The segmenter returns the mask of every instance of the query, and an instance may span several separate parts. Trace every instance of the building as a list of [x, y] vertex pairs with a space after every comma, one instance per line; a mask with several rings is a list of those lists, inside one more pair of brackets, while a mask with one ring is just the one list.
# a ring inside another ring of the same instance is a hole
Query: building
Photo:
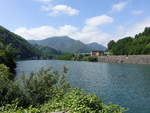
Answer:
[[104, 56], [104, 51], [101, 51], [97, 50], [95, 51], [91, 51], [91, 56]]

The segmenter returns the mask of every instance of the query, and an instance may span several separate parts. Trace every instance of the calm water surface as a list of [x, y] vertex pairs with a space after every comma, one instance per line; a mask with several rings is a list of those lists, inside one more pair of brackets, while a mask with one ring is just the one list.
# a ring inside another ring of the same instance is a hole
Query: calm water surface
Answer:
[[68, 67], [69, 68], [68, 79], [70, 82], [72, 86], [76, 86], [82, 88], [86, 91], [91, 93], [95, 93], [106, 103], [113, 102], [114, 104], [118, 104], [129, 109], [130, 110], [126, 113], [150, 113], [150, 65], [142, 65], [124, 64], [120, 64], [98, 63], [80, 62], [66, 61], [44, 60], [35, 60], [33, 61], [23, 61], [17, 62], [17, 74], [18, 76], [23, 72], [27, 73], [34, 72], [38, 71], [41, 67], [47, 67], [52, 66], [54, 70], [59, 70], [60, 68], [61, 70], [64, 65]]

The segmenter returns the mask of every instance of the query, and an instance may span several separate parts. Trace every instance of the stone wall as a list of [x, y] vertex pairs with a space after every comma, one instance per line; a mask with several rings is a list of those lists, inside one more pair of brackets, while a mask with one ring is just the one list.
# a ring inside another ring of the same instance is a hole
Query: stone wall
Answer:
[[129, 55], [127, 56], [124, 55], [120, 56], [99, 56], [98, 59], [99, 62], [103, 62], [114, 63], [119, 63], [134, 64], [150, 64], [150, 55]]

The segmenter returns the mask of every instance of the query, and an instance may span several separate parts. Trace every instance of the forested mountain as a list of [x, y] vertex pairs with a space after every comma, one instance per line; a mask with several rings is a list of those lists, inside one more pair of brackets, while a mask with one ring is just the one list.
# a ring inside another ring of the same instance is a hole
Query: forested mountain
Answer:
[[34, 56], [38, 56], [37, 55], [34, 50], [34, 47], [24, 39], [21, 37], [13, 33], [1, 26], [0, 27], [0, 42], [1, 42], [5, 45], [11, 44], [12, 47], [16, 49], [16, 56], [20, 58], [29, 58]]
[[102, 45], [95, 42], [87, 44], [88, 46], [89, 47], [93, 49], [94, 50], [98, 50], [105, 51], [106, 49], [106, 47]]
[[8, 74], [8, 76], [7, 77], [12, 80], [14, 79], [15, 75], [16, 71], [15, 73], [16, 63], [14, 59], [14, 54], [13, 56], [14, 52], [14, 50], [10, 45], [4, 46], [1, 42], [0, 45], [0, 78], [3, 76], [1, 72], [2, 70], [4, 73], [4, 69], [1, 67], [3, 67], [2, 64], [6, 66], [7, 66], [9, 72], [13, 74]]
[[35, 45], [31, 45], [30, 43], [20, 36], [15, 34], [11, 32], [5, 28], [1, 26], [0, 27], [0, 42], [4, 44], [5, 45], [7, 45], [11, 44], [11, 46], [15, 49], [14, 56], [19, 59], [29, 58], [38, 57], [36, 58], [43, 57], [45, 58], [47, 55], [47, 57], [52, 55], [59, 54], [61, 53], [59, 52], [58, 52], [55, 50], [51, 48], [47, 47], [39, 46]]
[[36, 44], [44, 46], [47, 46], [55, 49], [64, 53], [77, 53], [86, 52], [90, 52], [91, 50], [92, 49], [88, 47], [88, 46], [81, 42], [77, 40], [71, 39], [70, 37], [66, 36], [63, 36], [59, 37], [52, 37], [42, 40], [36, 40], [38, 41], [33, 40], [29, 40], [30, 43], [32, 44]]
[[43, 46], [35, 44], [36, 45], [33, 45], [35, 49], [39, 51], [41, 53], [39, 54], [42, 59], [46, 59], [51, 58], [56, 55], [60, 55], [61, 53], [61, 52], [49, 47], [45, 46]]
[[113, 40], [108, 43], [108, 51], [112, 53], [112, 54], [119, 55], [130, 55], [145, 54], [150, 54], [150, 27], [146, 27], [148, 28], [145, 28], [144, 32], [138, 34], [134, 37], [128, 37], [118, 40], [117, 42], [113, 41]]

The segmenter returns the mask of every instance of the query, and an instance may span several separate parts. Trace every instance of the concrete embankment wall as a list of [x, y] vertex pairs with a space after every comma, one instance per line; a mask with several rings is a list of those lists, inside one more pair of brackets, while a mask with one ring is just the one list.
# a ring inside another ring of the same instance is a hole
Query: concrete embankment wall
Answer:
[[131, 64], [150, 64], [150, 55], [132, 55], [124, 56], [126, 55], [123, 55], [119, 56], [99, 56], [98, 59], [99, 62], [116, 63], [120, 63]]

